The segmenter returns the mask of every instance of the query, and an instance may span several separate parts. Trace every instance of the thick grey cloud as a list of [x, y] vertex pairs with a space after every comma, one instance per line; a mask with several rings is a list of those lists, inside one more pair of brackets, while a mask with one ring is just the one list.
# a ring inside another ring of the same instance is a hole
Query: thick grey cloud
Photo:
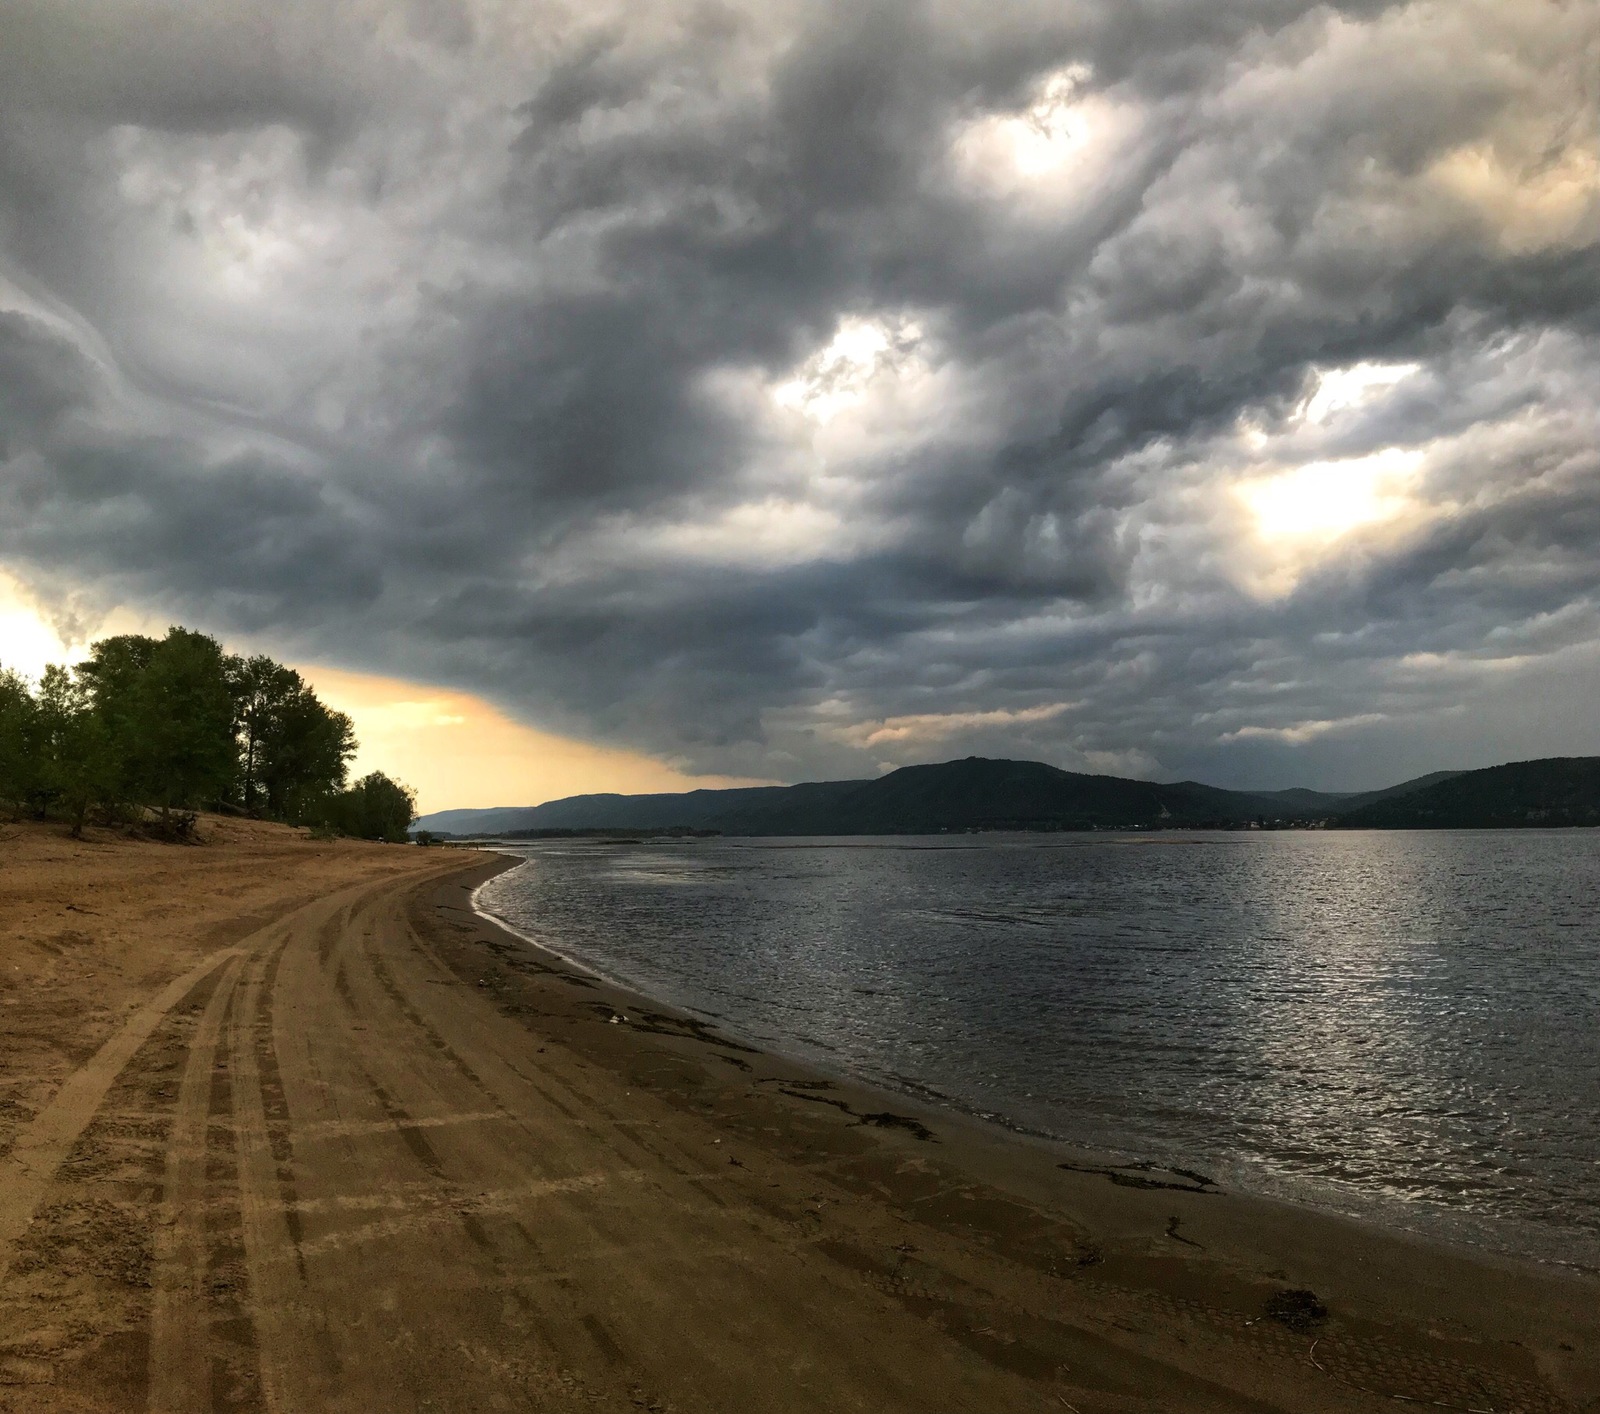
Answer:
[[1600, 723], [1582, 708], [1600, 683], [1600, 18], [1582, 3], [1219, 3], [646, 5], [603, 11], [462, 3], [213, 7], [202, 23], [163, 3], [0, 3], [0, 559], [48, 596], [167, 612], [294, 653], [472, 688], [536, 723], [648, 749], [691, 768], [794, 779], [980, 751], [1231, 783], [1361, 785], [1413, 770], [1600, 746]]

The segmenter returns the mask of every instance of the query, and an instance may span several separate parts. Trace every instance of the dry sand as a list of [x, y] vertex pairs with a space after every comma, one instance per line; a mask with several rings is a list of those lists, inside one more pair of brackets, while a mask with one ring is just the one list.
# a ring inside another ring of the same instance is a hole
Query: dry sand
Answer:
[[209, 820], [209, 843], [191, 848], [104, 839], [78, 845], [42, 828], [0, 826], [0, 1409], [209, 1411], [768, 1410], [1011, 1411], [1394, 1410], [1397, 1399], [1462, 1410], [1600, 1410], [1600, 1281], [1420, 1243], [1292, 1207], [1216, 1192], [1185, 1175], [1059, 1165], [1062, 1155], [807, 1072], [579, 974], [472, 914], [469, 889], [504, 862], [447, 851], [312, 842], [284, 828]]

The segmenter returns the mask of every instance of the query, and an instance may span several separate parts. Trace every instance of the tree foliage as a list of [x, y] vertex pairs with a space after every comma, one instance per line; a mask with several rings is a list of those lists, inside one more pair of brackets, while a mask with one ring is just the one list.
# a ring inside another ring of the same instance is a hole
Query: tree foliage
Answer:
[[315, 804], [345, 787], [347, 762], [357, 748], [350, 718], [324, 706], [298, 673], [262, 655], [229, 661], [238, 757], [240, 802], [246, 810], [284, 819], [302, 819], [315, 812]]
[[91, 809], [115, 794], [117, 767], [111, 737], [93, 709], [84, 680], [53, 664], [45, 670], [35, 702], [35, 745], [40, 769], [35, 787], [35, 803], [40, 814], [53, 806], [71, 821], [74, 835], [80, 834]]
[[327, 823], [348, 834], [377, 839], [403, 839], [415, 812], [410, 790], [376, 772], [347, 790], [348, 763], [357, 748], [349, 717], [326, 706], [297, 672], [265, 656], [231, 656], [209, 635], [174, 626], [165, 636], [119, 635], [94, 643], [87, 659], [73, 668], [49, 666], [36, 686], [0, 666], [0, 804], [18, 813], [65, 818], [77, 833], [96, 811], [106, 819], [220, 807], [293, 823]]
[[0, 668], [0, 802], [19, 814], [32, 808], [38, 786], [39, 769], [42, 763], [38, 748], [38, 707], [26, 681], [14, 671]]
[[175, 626], [161, 641], [140, 635], [124, 635], [98, 642], [74, 676], [86, 689], [94, 714], [109, 738], [116, 756], [115, 786], [121, 798], [169, 810], [228, 800], [237, 770], [234, 713], [225, 656], [214, 638]]
[[340, 832], [362, 838], [398, 842], [406, 841], [408, 828], [416, 818], [415, 792], [380, 772], [373, 772], [358, 781], [347, 790], [327, 799], [322, 806], [322, 822]]

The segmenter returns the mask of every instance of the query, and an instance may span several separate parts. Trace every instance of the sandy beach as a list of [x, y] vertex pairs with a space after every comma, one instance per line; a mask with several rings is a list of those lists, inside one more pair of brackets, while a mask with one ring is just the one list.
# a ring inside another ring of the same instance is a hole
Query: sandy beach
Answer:
[[510, 860], [454, 851], [318, 842], [283, 827], [207, 819], [201, 847], [64, 837], [58, 828], [0, 826], [0, 1411], [245, 1410], [1061, 1411], [1394, 1410], [1397, 1401], [1496, 1413], [1600, 1410], [1600, 1279], [1413, 1240], [1332, 1216], [1221, 1191], [1197, 1174], [1132, 1169], [1051, 1149], [820, 1075], [588, 977], [473, 913], [471, 889]]

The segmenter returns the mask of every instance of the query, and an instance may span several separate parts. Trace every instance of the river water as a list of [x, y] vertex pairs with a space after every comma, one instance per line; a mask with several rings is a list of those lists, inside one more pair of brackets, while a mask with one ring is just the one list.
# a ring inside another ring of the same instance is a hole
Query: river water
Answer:
[[632, 843], [540, 842], [516, 849], [527, 861], [483, 888], [478, 905], [533, 941], [642, 992], [715, 1018], [733, 1032], [828, 1068], [1073, 1144], [1211, 1172], [1226, 1184], [1530, 1256], [1600, 1268], [1600, 831], [1323, 832], [668, 841]]

